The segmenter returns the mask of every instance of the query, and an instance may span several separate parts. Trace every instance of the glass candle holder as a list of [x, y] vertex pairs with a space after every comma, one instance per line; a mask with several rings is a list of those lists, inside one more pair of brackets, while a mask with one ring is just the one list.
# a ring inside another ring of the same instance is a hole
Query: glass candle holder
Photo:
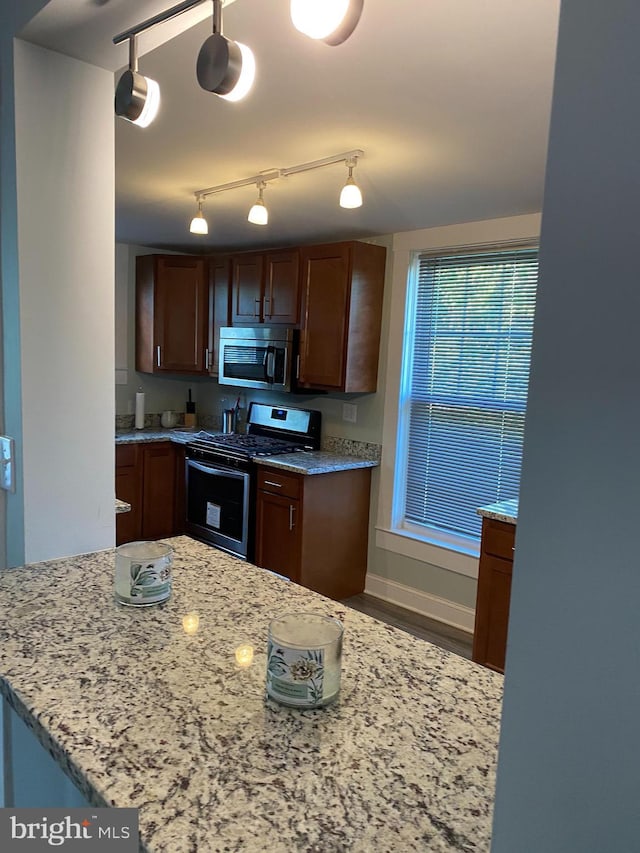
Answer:
[[340, 690], [343, 624], [334, 618], [312, 613], [289, 613], [273, 619], [269, 627], [267, 662], [266, 689], [268, 696], [282, 704], [295, 707], [310, 708], [323, 707], [336, 699]]
[[138, 606], [147, 606], [165, 601], [171, 596], [171, 567], [173, 559], [173, 548], [161, 542], [138, 541], [120, 545], [116, 549], [114, 593], [116, 600], [125, 605]]

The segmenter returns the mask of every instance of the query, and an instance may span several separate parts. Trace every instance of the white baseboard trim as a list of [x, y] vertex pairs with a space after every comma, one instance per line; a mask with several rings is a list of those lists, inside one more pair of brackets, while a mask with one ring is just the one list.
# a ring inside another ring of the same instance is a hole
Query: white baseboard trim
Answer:
[[473, 635], [475, 614], [474, 609], [470, 608], [425, 592], [373, 574], [368, 573], [366, 577], [365, 592], [375, 597], [462, 630]]

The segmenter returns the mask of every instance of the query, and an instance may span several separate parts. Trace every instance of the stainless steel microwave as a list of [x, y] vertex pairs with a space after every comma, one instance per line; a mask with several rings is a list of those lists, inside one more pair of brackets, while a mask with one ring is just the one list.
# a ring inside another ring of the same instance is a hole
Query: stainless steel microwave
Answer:
[[294, 359], [294, 348], [295, 334], [293, 328], [254, 327], [250, 328], [222, 327], [220, 331], [219, 366], [219, 383], [243, 387], [287, 392], [291, 390], [292, 366]]

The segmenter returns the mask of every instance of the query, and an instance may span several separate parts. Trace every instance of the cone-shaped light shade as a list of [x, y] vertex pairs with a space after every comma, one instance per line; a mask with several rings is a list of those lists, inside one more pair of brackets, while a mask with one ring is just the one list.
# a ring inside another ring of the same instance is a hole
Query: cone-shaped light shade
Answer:
[[198, 211], [196, 215], [192, 220], [190, 226], [190, 232], [194, 234], [203, 235], [208, 235], [208, 224], [203, 215], [202, 208], [202, 201], [198, 200]]
[[339, 203], [342, 208], [352, 209], [357, 208], [362, 206], [363, 202], [361, 191], [350, 174], [344, 186], [341, 191]]
[[258, 198], [250, 210], [247, 218], [250, 223], [260, 225], [268, 225], [268, 210], [265, 205], [263, 199], [263, 194], [264, 184], [261, 185], [259, 185], [259, 194]]

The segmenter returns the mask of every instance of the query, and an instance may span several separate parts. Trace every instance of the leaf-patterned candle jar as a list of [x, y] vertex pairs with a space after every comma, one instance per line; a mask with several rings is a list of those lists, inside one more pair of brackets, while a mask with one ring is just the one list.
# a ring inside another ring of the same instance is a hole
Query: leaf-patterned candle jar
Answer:
[[340, 688], [343, 626], [337, 619], [313, 613], [289, 613], [274, 619], [269, 626], [266, 685], [267, 695], [282, 704], [296, 707], [311, 708], [325, 706], [337, 698]]
[[115, 577], [114, 592], [116, 600], [125, 605], [146, 606], [166, 601], [171, 596], [171, 567], [173, 559], [173, 548], [161, 542], [150, 542], [143, 541], [123, 544], [116, 548]]

